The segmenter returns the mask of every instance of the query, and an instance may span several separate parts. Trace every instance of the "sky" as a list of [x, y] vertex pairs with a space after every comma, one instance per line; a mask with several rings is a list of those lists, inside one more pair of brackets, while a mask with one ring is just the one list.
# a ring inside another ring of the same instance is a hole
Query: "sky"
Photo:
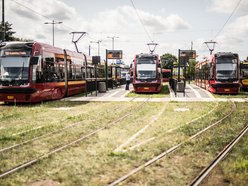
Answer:
[[[213, 0], [130, 0], [44, 0], [40, 1], [34, 0], [9, 0], [5, 2], [5, 20], [12, 24], [12, 27], [16, 37], [34, 40], [40, 42], [52, 44], [52, 24], [44, 24], [45, 22], [60, 21], [64, 23], [54, 25], [55, 41], [55, 46], [72, 50], [76, 50], [72, 40], [72, 36], [71, 32], [84, 32], [88, 33], [78, 42], [79, 51], [88, 54], [90, 45], [90, 55], [98, 55], [98, 41], [99, 45], [99, 52], [102, 59], [105, 59], [106, 49], [111, 50], [113, 46], [113, 41], [110, 37], [114, 37], [114, 49], [119, 50], [123, 50], [123, 60], [125, 64], [130, 64], [136, 54], [150, 52], [147, 43], [153, 42], [158, 44], [154, 52], [160, 55], [168, 53], [178, 56], [178, 50], [188, 50], [192, 47], [196, 51], [198, 56], [197, 60], [200, 61], [205, 57], [209, 56], [209, 51], [204, 42], [213, 40], [217, 42], [214, 52], [235, 52], [239, 54], [242, 61], [248, 56], [248, 0]], [[233, 14], [232, 13], [237, 5], [239, 5]], [[76, 39], [80, 35], [74, 35]]]

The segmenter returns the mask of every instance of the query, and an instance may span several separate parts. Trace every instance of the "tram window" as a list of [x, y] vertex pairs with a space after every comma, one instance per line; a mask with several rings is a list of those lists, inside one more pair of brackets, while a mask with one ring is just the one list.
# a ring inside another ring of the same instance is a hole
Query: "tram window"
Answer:
[[75, 66], [72, 66], [71, 64], [71, 79], [75, 80], [76, 78], [76, 71]]
[[98, 77], [101, 78], [105, 77], [105, 70], [103, 68], [99, 68], [98, 71]]
[[87, 78], [92, 78], [91, 75], [91, 69], [89, 68], [87, 68]]
[[86, 78], [85, 67], [81, 67], [82, 78], [85, 79]]
[[210, 79], [214, 79], [214, 68], [212, 64], [210, 64], [210, 69], [209, 67], [210, 73]]
[[53, 77], [56, 72], [54, 61], [54, 58], [52, 57], [47, 57], [45, 58], [44, 59], [43, 74], [44, 81], [49, 82], [54, 81]]
[[155, 64], [155, 60], [152, 58], [142, 58], [138, 60], [137, 63], [138, 64]]
[[112, 78], [112, 72], [111, 67], [108, 67], [108, 77], [111, 78]]
[[121, 74], [121, 68], [117, 68], [117, 76], [120, 76]]
[[82, 79], [82, 72], [80, 67], [76, 67], [76, 79], [79, 79], [77, 80]]

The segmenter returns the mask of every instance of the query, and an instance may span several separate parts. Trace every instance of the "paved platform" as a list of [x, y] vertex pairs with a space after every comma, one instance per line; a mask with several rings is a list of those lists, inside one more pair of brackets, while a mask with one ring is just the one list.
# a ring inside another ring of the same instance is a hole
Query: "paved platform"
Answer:
[[130, 90], [125, 90], [125, 86], [123, 85], [117, 88], [111, 89], [110, 89], [105, 93], [97, 93], [93, 92], [87, 95], [87, 98], [86, 96], [78, 97], [68, 97], [61, 100], [64, 101], [92, 101], [103, 102], [108, 101], [106, 102], [114, 101], [118, 102], [127, 101], [139, 102], [143, 101], [156, 102], [168, 102], [172, 101], [187, 102], [206, 102], [225, 101], [244, 102], [248, 102], [248, 96], [247, 94], [247, 98], [216, 98], [209, 92], [193, 84], [188, 84], [186, 85], [185, 94], [178, 91], [176, 95], [170, 88], [170, 97], [158, 98], [153, 98], [147, 99], [149, 98], [133, 97], [126, 97], [126, 96], [129, 92], [133, 91], [133, 87], [134, 86], [130, 85]]

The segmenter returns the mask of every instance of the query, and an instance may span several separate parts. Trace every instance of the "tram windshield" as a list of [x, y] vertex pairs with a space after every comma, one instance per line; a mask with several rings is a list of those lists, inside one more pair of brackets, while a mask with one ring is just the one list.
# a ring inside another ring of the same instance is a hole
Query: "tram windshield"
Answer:
[[238, 59], [233, 58], [229, 58], [225, 57], [226, 58], [217, 58], [216, 61], [216, 79], [220, 81], [234, 81], [238, 80], [237, 60]]
[[240, 72], [241, 78], [248, 78], [248, 63], [246, 64], [241, 64], [241, 74]]
[[0, 85], [7, 85], [5, 86], [14, 85], [20, 85], [24, 84], [28, 82], [29, 74], [29, 57], [7, 57], [1, 56], [0, 59]]
[[149, 79], [150, 80], [155, 80], [156, 78], [156, 64], [137, 64], [137, 79], [142, 80], [142, 79], [145, 80]]
[[152, 58], [150, 57], [146, 57], [148, 58], [141, 58], [137, 60], [137, 64], [156, 64], [156, 61]]

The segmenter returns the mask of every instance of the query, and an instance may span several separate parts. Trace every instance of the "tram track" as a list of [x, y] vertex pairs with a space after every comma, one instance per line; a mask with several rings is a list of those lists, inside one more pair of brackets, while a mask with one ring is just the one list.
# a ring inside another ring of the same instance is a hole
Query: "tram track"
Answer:
[[[97, 118], [93, 118], [93, 119], [89, 121], [88, 119], [87, 123], [81, 121], [73, 123], [62, 128], [60, 128], [58, 129], [44, 134], [33, 138], [22, 142], [17, 144], [11, 145], [7, 147], [5, 147], [1, 149], [0, 148], [0, 153], [2, 153], [12, 149], [17, 148], [23, 145], [34, 142], [35, 141], [48, 136], [53, 136], [51, 135], [57, 134], [71, 128], [81, 125], [86, 124], [93, 120], [95, 121], [99, 119]], [[84, 116], [85, 115], [89, 115], [89, 113], [83, 113]], [[64, 120], [59, 122], [60, 123], [66, 121], [67, 119]], [[117, 109], [119, 106], [119, 105], [115, 108], [113, 109]], [[87, 112], [92, 112], [92, 110], [91, 110]], [[41, 127], [39, 128], [38, 129], [43, 128], [42, 127]], [[43, 127], [44, 128], [45, 127], [47, 126], [43, 126]], [[82, 114], [78, 114], [81, 115], [82, 115]], [[46, 125], [49, 126], [51, 125]], [[93, 110], [95, 110], [94, 108]]]
[[[163, 135], [171, 133], [176, 130], [177, 130], [182, 127], [189, 125], [196, 122], [197, 121], [204, 118], [205, 117], [206, 117], [212, 113], [219, 105], [218, 101], [213, 108], [209, 111], [208, 112], [185, 123], [176, 127], [169, 129], [163, 133]], [[138, 147], [142, 146], [142, 145], [147, 143], [148, 142], [152, 141], [156, 139], [156, 137], [152, 137], [150, 138], [145, 140], [128, 148], [128, 150], [133, 150], [137, 148]]]
[[233, 104], [230, 112], [215, 122], [211, 124], [207, 127], [201, 130], [195, 134], [191, 136], [187, 139], [175, 145], [168, 149], [156, 156], [151, 159], [143, 164], [132, 170], [130, 172], [115, 180], [110, 183], [109, 186], [113, 186], [117, 185], [121, 183], [138, 172], [149, 166], [166, 156], [174, 152], [185, 145], [188, 142], [196, 138], [202, 134], [207, 131], [211, 128], [221, 123], [226, 119], [231, 116], [232, 113], [236, 110], [236, 106], [234, 102], [231, 103]]
[[[11, 134], [10, 133], [11, 137], [20, 136], [22, 135], [23, 136], [28, 133], [39, 130], [43, 128], [49, 127], [51, 124], [46, 124], [42, 125], [38, 125], [40, 126], [35, 125], [34, 127], [27, 130], [20, 130], [15, 132], [15, 133]], [[93, 108], [95, 109], [88, 110], [87, 112], [83, 112], [75, 115], [72, 116], [75, 117], [82, 115], [86, 115], [91, 112], [96, 110], [98, 109]], [[61, 120], [55, 123], [56, 124], [59, 124], [68, 120], [66, 119], [62, 120]], [[6, 130], [9, 128], [3, 127]], [[107, 103], [103, 103], [106, 104], [107, 106]], [[27, 124], [30, 125], [30, 123]], [[54, 125], [54, 123], [52, 124], [53, 125]], [[8, 126], [11, 127], [13, 126]], [[68, 117], [70, 117], [69, 115]]]
[[215, 167], [229, 154], [232, 149], [240, 140], [247, 132], [248, 130], [248, 125], [241, 130], [241, 131], [231, 142], [227, 144], [219, 154], [215, 157], [211, 163], [200, 172], [198, 176], [194, 178], [190, 185], [191, 186], [197, 186], [201, 184]]
[[[121, 121], [129, 116], [133, 115], [136, 112], [130, 112], [130, 111], [124, 115], [113, 121], [109, 124], [105, 124], [105, 125], [95, 130], [76, 139], [60, 146], [55, 148], [52, 150], [39, 156], [38, 157], [24, 163], [22, 163], [12, 168], [1, 173], [0, 174], [0, 178], [6, 177], [7, 176], [11, 174], [20, 170], [21, 169], [26, 168], [48, 157], [67, 148], [72, 146], [73, 145], [83, 141], [84, 140], [88, 139], [88, 138], [93, 136], [106, 129], [108, 129], [113, 126], [117, 124]], [[140, 104], [134, 108], [131, 105], [131, 108], [127, 110], [130, 110], [137, 109], [141, 107], [146, 103], [148, 102], [151, 97], [148, 98]]]

